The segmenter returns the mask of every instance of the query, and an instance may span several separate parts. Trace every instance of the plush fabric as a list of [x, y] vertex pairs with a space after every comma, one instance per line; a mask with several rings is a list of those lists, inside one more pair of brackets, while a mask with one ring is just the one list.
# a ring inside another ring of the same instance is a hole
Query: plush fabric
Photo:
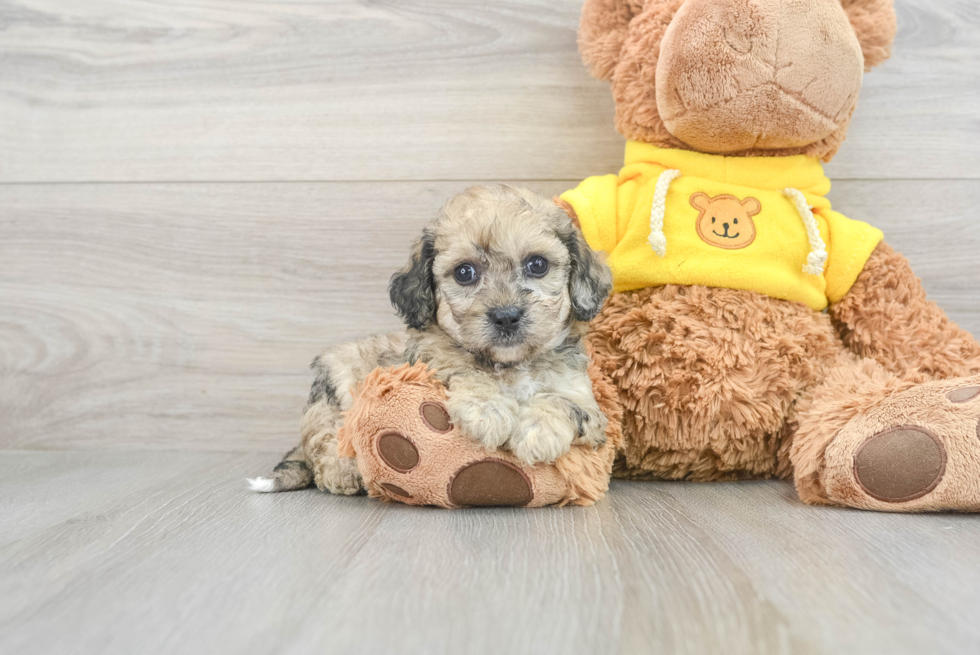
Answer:
[[680, 7], [664, 37], [656, 72], [657, 109], [668, 130], [686, 144], [701, 151], [720, 153], [798, 148], [821, 140], [846, 126], [855, 107], [863, 71], [862, 49], [838, 0], [809, 0], [805, 2], [787, 2], [783, 0], [689, 0]]
[[624, 413], [624, 447], [616, 467], [616, 476], [635, 479], [684, 479], [702, 481], [768, 477], [779, 474], [779, 447], [792, 436], [790, 422], [796, 402], [806, 390], [818, 384], [844, 354], [828, 317], [797, 303], [790, 303], [748, 291], [692, 286], [667, 285], [613, 295], [600, 315], [593, 322], [589, 339], [596, 361], [619, 391]]
[[857, 36], [862, 48], [865, 70], [869, 71], [874, 67], [884, 62], [890, 56], [892, 43], [897, 30], [897, 23], [892, 0], [841, 0], [841, 4]]
[[[980, 376], [920, 383], [890, 374], [872, 360], [864, 360], [854, 365], [835, 370], [800, 413], [800, 429], [791, 451], [799, 495], [807, 503], [848, 506], [883, 511], [932, 511], [937, 510], [980, 511], [980, 393], [958, 403], [955, 391], [980, 389]], [[885, 441], [883, 450], [873, 462], [862, 461], [862, 451], [871, 448], [877, 439]], [[888, 439], [897, 433], [912, 432], [917, 438], [901, 440], [889, 447]], [[887, 492], [890, 477], [892, 486], [901, 489], [901, 496], [889, 499]]]
[[447, 393], [432, 371], [422, 363], [373, 370], [360, 388], [337, 439], [340, 457], [356, 458], [356, 463], [370, 496], [415, 505], [430, 505], [449, 508], [479, 505], [538, 507], [548, 505], [592, 505], [607, 491], [614, 455], [621, 447], [621, 409], [613, 386], [594, 365], [590, 370], [598, 403], [610, 419], [606, 444], [595, 450], [585, 445], [576, 445], [553, 465], [526, 466], [506, 450], [488, 452], [449, 423], [444, 408]]
[[[615, 295], [594, 323], [590, 338], [596, 359], [617, 387], [624, 407], [624, 445], [613, 470], [616, 477], [639, 479], [731, 480], [774, 476], [794, 478], [801, 499], [812, 504], [840, 504], [887, 511], [980, 510], [976, 491], [980, 473], [980, 392], [959, 403], [949, 401], [948, 393], [980, 384], [977, 376], [938, 380], [922, 367], [905, 368], [901, 377], [873, 358], [862, 358], [842, 345], [828, 316], [795, 304], [744, 291], [670, 285]], [[944, 474], [931, 493], [900, 503], [879, 500], [864, 492], [853, 470], [857, 450], [876, 433], [911, 423], [929, 430], [939, 438], [949, 457]], [[860, 288], [883, 288], [902, 259], [882, 243], [859, 278]], [[952, 349], [943, 369], [980, 373], [980, 355], [969, 359]], [[939, 309], [923, 301], [904, 305], [900, 299], [888, 306], [902, 316], [917, 310], [928, 315]], [[900, 356], [908, 362], [915, 354], [899, 341], [881, 359], [892, 363]], [[941, 356], [929, 351], [919, 358], [934, 367]], [[917, 282], [908, 295], [915, 300], [925, 299]], [[960, 340], [975, 349], [977, 343], [961, 332]]]
[[977, 372], [980, 359], [980, 345], [971, 334], [960, 328], [946, 316], [942, 309], [928, 299], [919, 279], [913, 273], [906, 259], [885, 243], [880, 243], [876, 249], [873, 257], [846, 296], [830, 308], [830, 315], [848, 349], [856, 354], [879, 361], [889, 371], [895, 373], [917, 370], [929, 379], [944, 379], [970, 375]]
[[597, 78], [611, 81], [616, 107], [616, 127], [626, 138], [666, 147], [736, 155], [785, 156], [803, 154], [829, 160], [845, 138], [861, 85], [861, 72], [887, 60], [897, 25], [891, 0], [810, 0], [803, 2], [775, 0], [585, 0], [578, 41], [583, 60]]
[[[844, 297], [883, 235], [879, 230], [833, 211], [825, 195], [831, 187], [818, 160], [811, 157], [729, 157], [662, 148], [632, 141], [626, 147], [625, 165], [618, 175], [593, 176], [560, 197], [572, 207], [590, 247], [606, 252], [614, 277], [614, 289], [620, 292], [667, 284], [693, 284], [754, 291], [779, 299], [801, 302], [818, 311]], [[803, 216], [784, 191], [787, 187], [801, 191], [811, 209], [829, 257], [821, 275], [806, 274], [803, 269], [812, 249]], [[651, 211], [659, 178], [667, 170], [681, 171], [667, 191], [664, 229], [666, 256], [658, 255], [650, 245]], [[749, 243], [730, 236], [747, 234], [750, 229], [755, 235]]]

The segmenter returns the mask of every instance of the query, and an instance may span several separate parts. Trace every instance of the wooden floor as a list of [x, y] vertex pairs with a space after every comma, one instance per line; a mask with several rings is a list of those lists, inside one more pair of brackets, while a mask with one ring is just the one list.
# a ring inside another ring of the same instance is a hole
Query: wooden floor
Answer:
[[[788, 484], [616, 483], [605, 501], [588, 509], [437, 511], [306, 492], [268, 496], [245, 493], [243, 477], [263, 473], [295, 442], [313, 354], [328, 343], [398, 326], [385, 296], [386, 279], [407, 257], [408, 245], [446, 197], [473, 182], [505, 179], [552, 195], [590, 175], [616, 171], [623, 154], [607, 86], [589, 78], [576, 53], [575, 30], [581, 0], [435, 0], [284, 2], [276, 0], [0, 0], [0, 653], [587, 653], [980, 653], [980, 517], [886, 515], [802, 506]], [[980, 5], [972, 0], [897, 0], [900, 28], [893, 59], [867, 77], [848, 141], [829, 168], [835, 209], [882, 227], [890, 244], [908, 255], [929, 292], [961, 326], [980, 335]]]
[[607, 500], [592, 508], [451, 511], [386, 504], [361, 497], [335, 497], [312, 491], [275, 495], [245, 494], [240, 475], [269, 464], [260, 454], [93, 451], [11, 451], [0, 455], [0, 577], [0, 652], [7, 653], [696, 653], [972, 653], [980, 642], [976, 611], [980, 604], [980, 522], [963, 515], [906, 516], [804, 507], [787, 483], [704, 484], [615, 482]]

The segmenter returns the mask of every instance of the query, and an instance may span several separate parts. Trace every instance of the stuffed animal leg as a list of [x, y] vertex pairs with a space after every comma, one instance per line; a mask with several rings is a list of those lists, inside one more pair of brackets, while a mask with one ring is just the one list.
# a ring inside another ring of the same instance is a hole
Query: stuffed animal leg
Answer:
[[622, 439], [620, 428], [621, 411], [611, 384], [593, 367], [590, 372], [598, 403], [610, 418], [606, 444], [595, 450], [585, 445], [577, 445], [553, 464], [527, 465], [505, 450], [487, 451], [451, 424], [445, 405], [446, 391], [430, 369], [421, 363], [373, 370], [365, 379], [338, 435], [339, 454], [343, 457], [354, 457], [370, 496], [410, 504], [455, 508], [471, 506], [538, 507], [548, 505], [592, 505], [607, 491], [614, 458]]
[[915, 379], [918, 375], [899, 377], [888, 372], [876, 362], [866, 359], [833, 370], [824, 384], [802, 403], [798, 430], [790, 453], [799, 497], [808, 503], [841, 505], [883, 511], [980, 511], [980, 376], [934, 381]]

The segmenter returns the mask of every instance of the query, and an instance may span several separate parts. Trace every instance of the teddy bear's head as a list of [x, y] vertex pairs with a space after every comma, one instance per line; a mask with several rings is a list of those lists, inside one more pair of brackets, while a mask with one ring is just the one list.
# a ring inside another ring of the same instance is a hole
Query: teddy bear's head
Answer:
[[665, 147], [735, 155], [810, 155], [829, 160], [844, 139], [861, 85], [863, 72], [887, 59], [896, 28], [892, 0], [585, 0], [578, 42], [584, 60], [595, 77], [611, 81], [617, 110], [617, 129], [627, 138]]

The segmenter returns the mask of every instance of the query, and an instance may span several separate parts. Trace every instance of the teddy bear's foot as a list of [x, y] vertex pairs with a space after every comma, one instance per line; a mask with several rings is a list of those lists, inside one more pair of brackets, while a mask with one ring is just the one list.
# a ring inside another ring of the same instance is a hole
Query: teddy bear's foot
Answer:
[[[370, 495], [409, 504], [449, 507], [499, 506], [534, 507], [571, 502], [589, 505], [604, 492], [609, 475], [602, 464], [590, 468], [574, 459], [605, 458], [605, 453], [596, 454], [591, 447], [573, 447], [572, 462], [550, 465], [526, 466], [506, 450], [488, 451], [451, 424], [445, 404], [445, 390], [423, 365], [376, 370], [366, 380], [338, 438], [343, 453], [356, 456], [357, 464]], [[568, 482], [573, 478], [585, 478], [594, 477], [595, 494], [580, 493], [581, 484]]]
[[552, 504], [559, 501], [565, 489], [554, 467], [543, 466], [532, 468], [522, 466], [513, 456], [501, 451], [489, 452], [461, 433], [450, 422], [447, 410], [436, 394], [419, 387], [403, 387], [388, 409], [405, 409], [407, 416], [387, 423], [398, 428], [380, 427], [364, 440], [366, 448], [357, 448], [358, 464], [366, 477], [371, 495], [411, 504], [451, 507], [484, 506], [504, 506], [525, 507]]
[[825, 450], [822, 485], [829, 502], [855, 507], [889, 511], [980, 511], [980, 376], [922, 384], [900, 391], [874, 405], [871, 409], [849, 421]]
[[366, 440], [367, 449], [358, 449], [359, 465], [368, 469], [371, 480], [368, 486], [373, 495], [406, 503], [455, 507], [478, 506], [524, 506], [556, 503], [554, 471], [526, 470], [503, 453], [489, 453], [466, 440], [449, 422], [449, 415], [442, 402], [425, 398], [420, 389], [405, 389], [406, 393], [398, 400], [398, 405], [417, 406], [416, 415], [399, 422], [399, 429], [381, 428], [375, 436]]

